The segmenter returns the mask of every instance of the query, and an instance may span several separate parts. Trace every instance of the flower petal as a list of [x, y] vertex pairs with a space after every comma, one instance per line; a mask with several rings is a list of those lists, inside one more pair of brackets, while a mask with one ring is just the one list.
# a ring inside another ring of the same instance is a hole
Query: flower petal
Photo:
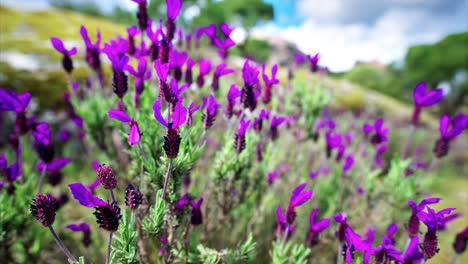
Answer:
[[113, 109], [111, 110], [109, 110], [108, 114], [110, 118], [116, 119], [120, 121], [125, 123], [130, 122], [132, 121], [132, 117], [131, 119], [125, 112], [119, 110]]

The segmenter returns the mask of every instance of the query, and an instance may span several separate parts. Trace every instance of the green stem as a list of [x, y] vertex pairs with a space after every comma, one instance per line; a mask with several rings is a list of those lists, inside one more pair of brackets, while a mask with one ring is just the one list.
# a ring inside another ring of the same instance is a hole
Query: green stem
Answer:
[[71, 260], [76, 262], [77, 260], [63, 243], [56, 233], [55, 232], [52, 226], [49, 226], [49, 230], [50, 230], [54, 238], [58, 245], [65, 254], [67, 255], [68, 259], [72, 259]]
[[45, 176], [45, 174], [47, 169], [47, 165], [46, 163], [41, 172], [40, 178], [39, 180], [37, 189], [37, 193], [40, 193], [43, 183]]
[[165, 200], [166, 200], [168, 184], [169, 184], [169, 180], [171, 173], [173, 162], [173, 161], [174, 160], [170, 159], [168, 168], [165, 179], [163, 188], [162, 199]]
[[106, 258], [106, 262], [104, 263], [109, 264], [110, 262], [110, 258], [111, 248], [113, 233], [114, 232], [110, 232], [109, 237], [107, 248]]

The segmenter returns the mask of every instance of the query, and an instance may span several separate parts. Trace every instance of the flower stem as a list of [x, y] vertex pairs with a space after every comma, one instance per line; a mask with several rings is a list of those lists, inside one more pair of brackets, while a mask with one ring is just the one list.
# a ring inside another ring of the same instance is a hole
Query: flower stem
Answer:
[[341, 261], [341, 255], [342, 251], [341, 253], [342, 249], [342, 245], [340, 242], [337, 255], [336, 264], [340, 264], [341, 263], [340, 259]]
[[136, 216], [135, 210], [131, 210], [130, 227], [131, 226], [133, 226], [135, 222]]
[[457, 252], [456, 254], [455, 252], [450, 261], [450, 264], [455, 264], [457, 260], [458, 256]]
[[171, 173], [173, 162], [173, 161], [171, 158], [169, 161], [169, 164], [165, 179], [164, 184], [162, 196], [163, 201], [164, 200], [166, 200], [167, 190], [169, 182], [169, 180]]
[[113, 233], [114, 232], [110, 232], [109, 237], [107, 248], [106, 258], [106, 262], [104, 263], [109, 264], [110, 262], [110, 258], [111, 248]]
[[52, 226], [49, 226], [49, 230], [50, 230], [54, 238], [58, 245], [65, 254], [67, 255], [68, 259], [72, 259], [71, 260], [76, 262], [77, 260], [63, 243], [56, 233], [55, 232]]
[[45, 177], [45, 173], [47, 169], [47, 165], [46, 163], [41, 172], [40, 178], [38, 183], [37, 192], [38, 193], [40, 193], [43, 183]]
[[289, 231], [289, 227], [288, 225], [285, 229], [285, 232], [284, 230], [282, 241], [283, 249], [285, 248], [287, 241], [287, 239]]
[[409, 145], [415, 131], [416, 128], [412, 123], [409, 128], [409, 131], [405, 141], [403, 147], [401, 155], [401, 159], [404, 159], [406, 156]]
[[113, 202], [117, 202], [116, 198], [115, 197], [114, 193], [112, 189], [108, 190], [110, 191], [111, 197]]

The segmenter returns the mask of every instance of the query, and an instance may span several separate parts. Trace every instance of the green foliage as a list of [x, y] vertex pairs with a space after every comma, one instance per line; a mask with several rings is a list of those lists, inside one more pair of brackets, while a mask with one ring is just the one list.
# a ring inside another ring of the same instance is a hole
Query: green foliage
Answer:
[[137, 259], [137, 234], [135, 224], [131, 222], [129, 214], [129, 210], [124, 210], [122, 216], [122, 222], [119, 226], [118, 234], [114, 237], [111, 254], [111, 263], [120, 263], [133, 264], [140, 263]]
[[230, 52], [235, 55], [239, 55], [246, 56], [250, 58], [259, 63], [265, 63], [270, 57], [272, 50], [272, 48], [269, 42], [261, 39], [248, 38], [245, 43], [235, 46]]
[[163, 230], [162, 229], [164, 221], [164, 215], [166, 208], [166, 204], [162, 198], [162, 190], [158, 190], [160, 191], [156, 192], [154, 205], [150, 207], [149, 214], [146, 218], [145, 217], [142, 223], [143, 227], [143, 230], [148, 233], [155, 237], [161, 234]]
[[[405, 57], [404, 73], [405, 87], [410, 91], [419, 81], [426, 81], [430, 87], [435, 87], [444, 81], [449, 82], [452, 88], [448, 97], [444, 100], [443, 111], [453, 113], [460, 107], [467, 104], [468, 98], [468, 80], [466, 76], [468, 73], [468, 32], [449, 35], [440, 41], [431, 45], [419, 45], [410, 47]], [[456, 74], [465, 74], [464, 81], [456, 80]]]
[[189, 259], [189, 263], [208, 263], [212, 264], [225, 263], [242, 263], [246, 262], [248, 263], [253, 260], [256, 243], [253, 241], [252, 234], [249, 234], [247, 240], [243, 243], [239, 245], [234, 249], [229, 249], [217, 250], [203, 246], [204, 245], [200, 244], [196, 247], [197, 252], [190, 252]]
[[85, 258], [82, 256], [80, 256], [78, 260], [79, 261], [73, 261], [69, 259], [69, 261], [68, 259], [69, 264], [85, 264]]
[[308, 258], [311, 252], [310, 248], [309, 248], [302, 244], [298, 244], [288, 241], [285, 245], [281, 243], [280, 244], [276, 243], [272, 243], [272, 253], [271, 251], [272, 259], [272, 263], [277, 264], [305, 264], [309, 262]]

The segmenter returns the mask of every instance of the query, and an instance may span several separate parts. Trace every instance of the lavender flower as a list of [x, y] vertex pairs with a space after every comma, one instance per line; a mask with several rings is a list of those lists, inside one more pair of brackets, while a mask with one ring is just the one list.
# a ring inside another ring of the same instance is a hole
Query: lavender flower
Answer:
[[113, 109], [108, 112], [109, 117], [117, 120], [123, 123], [129, 123], [130, 125], [130, 129], [128, 139], [129, 144], [133, 146], [139, 143], [141, 139], [141, 134], [138, 123], [137, 121], [133, 119], [124, 112], [119, 110], [115, 110]]
[[350, 154], [346, 156], [345, 161], [343, 165], [343, 171], [346, 172], [348, 171], [353, 167], [354, 163], [354, 158], [352, 154]]
[[294, 60], [295, 64], [299, 66], [306, 62], [306, 58], [305, 57], [301, 52], [297, 51], [298, 52], [295, 52], [294, 56]]
[[70, 224], [65, 227], [67, 228], [74, 232], [82, 232], [83, 234], [82, 242], [85, 247], [88, 248], [91, 244], [92, 243], [91, 236], [91, 232], [90, 228], [88, 224], [84, 222], [83, 222], [79, 224]]
[[30, 211], [33, 216], [37, 219], [42, 226], [47, 227], [51, 226], [54, 223], [55, 219], [56, 210], [58, 209], [58, 204], [56, 200], [52, 195], [48, 194], [44, 194], [38, 193], [30, 206]]
[[307, 184], [308, 183], [303, 183], [299, 185], [292, 191], [292, 193], [291, 198], [288, 206], [286, 212], [286, 220], [289, 225], [293, 224], [296, 218], [296, 215], [295, 208], [302, 205], [312, 198], [313, 194], [312, 190], [303, 191]]
[[33, 136], [35, 140], [35, 144], [36, 150], [38, 154], [42, 161], [46, 163], [50, 163], [52, 160], [54, 156], [54, 148], [52, 144], [52, 138], [50, 129], [48, 123], [42, 122], [44, 123], [39, 123], [34, 129], [32, 133]]
[[213, 79], [211, 85], [211, 87], [215, 93], [216, 92], [219, 90], [219, 78], [221, 77], [235, 72], [235, 70], [230, 68], [227, 68], [227, 64], [225, 63], [221, 63], [216, 67], [213, 75]]
[[134, 2], [138, 4], [138, 8], [137, 15], [138, 23], [140, 30], [144, 31], [147, 27], [149, 18], [147, 8], [147, 0], [131, 0]]
[[464, 230], [457, 234], [453, 243], [453, 246], [454, 250], [457, 254], [461, 254], [465, 251], [466, 251], [468, 243], [468, 228], [467, 226]]
[[274, 170], [268, 173], [267, 178], [267, 183], [270, 185], [272, 185], [275, 180], [280, 176], [280, 170], [276, 169], [277, 170]]
[[82, 205], [89, 208], [96, 208], [94, 214], [100, 227], [106, 230], [113, 232], [117, 230], [119, 225], [119, 221], [121, 217], [120, 209], [115, 201], [111, 204], [102, 200], [98, 197], [93, 195], [83, 184], [79, 183], [68, 184], [74, 198]]
[[188, 56], [187, 52], [178, 52], [177, 50], [173, 49], [170, 53], [170, 66], [174, 71], [174, 78], [179, 82], [182, 78], [182, 67], [185, 63], [188, 57]]
[[270, 127], [270, 136], [273, 141], [277, 139], [279, 136], [278, 127], [282, 124], [287, 120], [285, 117], [279, 117], [275, 115], [273, 115], [271, 120]]
[[450, 121], [450, 115], [443, 115], [440, 120], [440, 124], [439, 129], [441, 136], [436, 142], [434, 149], [435, 156], [438, 158], [441, 158], [447, 155], [449, 150], [449, 145], [451, 141], [459, 135], [466, 129], [468, 128], [468, 115], [462, 114], [464, 113], [459, 113], [454, 117], [452, 121]]
[[240, 154], [245, 148], [245, 136], [247, 129], [249, 126], [251, 121], [250, 120], [246, 121], [243, 119], [241, 119], [240, 122], [237, 132], [235, 136], [235, 148], [237, 153]]
[[165, 102], [172, 103], [174, 100], [174, 95], [173, 95], [167, 82], [167, 78], [169, 73], [169, 64], [167, 63], [162, 63], [159, 59], [157, 60], [156, 60], [154, 64], [154, 68], [155, 68], [160, 81], [159, 85], [160, 97], [162, 97], [167, 101]]
[[383, 119], [378, 119], [373, 123], [375, 124], [364, 124], [363, 129], [364, 134], [367, 136], [371, 135], [371, 143], [374, 145], [378, 145], [387, 141], [388, 140], [387, 135], [389, 131], [389, 129], [384, 127], [383, 125], [384, 121]]
[[192, 69], [193, 67], [196, 63], [196, 61], [191, 58], [188, 58], [187, 61], [186, 65], [185, 78], [185, 82], [190, 86], [193, 82], [193, 74]]
[[3, 152], [0, 156], [0, 173], [6, 181], [0, 181], [0, 191], [8, 182], [9, 186], [8, 190], [9, 194], [14, 192], [14, 187], [13, 183], [22, 175], [21, 167], [20, 163], [16, 162], [8, 166], [8, 162], [7, 161], [6, 156]]
[[418, 235], [419, 231], [419, 224], [420, 226], [419, 219], [417, 215], [417, 214], [424, 210], [426, 206], [430, 204], [434, 204], [438, 203], [441, 199], [439, 198], [428, 198], [423, 200], [418, 204], [411, 200], [408, 201], [408, 205], [412, 208], [412, 214], [409, 220], [407, 227], [407, 232], [410, 238]]
[[307, 55], [307, 57], [309, 61], [309, 67], [311, 72], [317, 72], [319, 69], [318, 64], [320, 57], [319, 53], [318, 53], [313, 56], [309, 55]]
[[129, 184], [126, 189], [125, 196], [125, 205], [132, 209], [136, 209], [142, 204], [143, 200], [143, 195], [139, 189], [134, 187], [132, 184]]
[[69, 50], [65, 48], [62, 40], [56, 37], [51, 37], [51, 42], [53, 46], [58, 52], [62, 53], [63, 57], [62, 61], [62, 65], [65, 71], [70, 74], [72, 72], [73, 68], [73, 63], [71, 57], [77, 54], [77, 50], [75, 46]]
[[211, 95], [207, 98], [204, 98], [204, 105], [206, 110], [203, 116], [203, 126], [205, 130], [207, 130], [213, 126], [217, 113], [217, 111], [221, 106], [217, 101], [213, 95]]
[[339, 228], [335, 233], [335, 235], [341, 243], [345, 242], [346, 238], [346, 232], [349, 227], [347, 220], [348, 219], [346, 215], [339, 213], [334, 215], [334, 220], [338, 223], [340, 224]]
[[289, 225], [287, 221], [286, 215], [282, 213], [281, 205], [280, 207], [279, 204], [276, 211], [277, 219], [277, 226], [276, 233], [277, 237], [282, 237], [284, 236], [284, 232], [287, 232], [286, 239], [289, 239], [294, 231], [294, 227], [293, 225]]
[[240, 91], [235, 84], [232, 84], [228, 92], [227, 96], [226, 115], [229, 119], [233, 116], [234, 112], [234, 107], [236, 106], [237, 102], [237, 100], [235, 100], [241, 96], [241, 92]]
[[135, 26], [130, 26], [132, 27], [127, 28], [128, 42], [128, 54], [132, 56], [136, 54], [137, 49], [135, 43], [135, 37], [142, 32]]
[[420, 253], [419, 242], [419, 236], [415, 236], [411, 238], [411, 239], [405, 253], [403, 257], [403, 263], [406, 264], [419, 263], [424, 259], [424, 255], [421, 251]]
[[250, 65], [248, 60], [246, 60], [243, 66], [242, 71], [242, 75], [244, 82], [244, 86], [241, 93], [241, 101], [243, 104], [244, 108], [249, 108], [252, 112], [256, 108], [257, 102], [257, 98], [258, 96], [257, 91], [253, 90], [257, 87], [259, 90], [258, 84], [259, 86], [258, 74], [259, 76], [259, 70], [255, 67]]
[[115, 175], [111, 167], [105, 164], [101, 164], [103, 165], [100, 165], [96, 172], [101, 184], [102, 185], [104, 189], [108, 189], [111, 190], [117, 187], [117, 180]]
[[375, 153], [374, 158], [375, 165], [380, 168], [381, 167], [383, 166], [383, 162], [384, 162], [383, 158], [383, 154], [387, 151], [388, 148], [386, 144], [382, 144], [378, 146]]
[[202, 88], [204, 85], [204, 76], [209, 74], [211, 72], [212, 66], [211, 61], [207, 59], [202, 58], [199, 62], [199, 74], [197, 78], [197, 84], [199, 88]]
[[71, 162], [71, 159], [62, 157], [53, 160], [47, 164], [43, 161], [40, 161], [37, 166], [37, 171], [41, 171], [45, 169], [48, 175], [48, 180], [51, 185], [54, 186], [58, 185], [62, 180], [63, 176], [61, 170]]
[[256, 118], [254, 119], [253, 128], [259, 133], [260, 133], [263, 127], [263, 121], [270, 118], [270, 114], [266, 109], [262, 109], [259, 114], [258, 118]]
[[31, 97], [32, 96], [30, 92], [26, 92], [18, 95], [15, 91], [11, 90], [7, 91], [0, 87], [0, 113], [3, 111], [11, 111], [16, 113], [15, 128], [16, 132], [20, 134], [25, 134], [29, 129], [28, 121], [26, 115], [26, 108], [28, 107]]
[[175, 21], [179, 15], [180, 12], [182, 7], [182, 1], [180, 0], [166, 0], [167, 10], [167, 23], [166, 25], [167, 35], [169, 42], [173, 39], [175, 31]]
[[443, 219], [445, 214], [449, 214], [456, 208], [447, 208], [442, 210], [437, 213], [429, 207], [427, 207], [427, 213], [422, 211], [417, 214], [417, 216], [427, 227], [427, 232], [425, 233], [424, 240], [421, 246], [424, 256], [426, 260], [431, 258], [435, 256], [439, 252], [438, 243], [437, 230], [439, 225], [438, 221], [444, 221], [440, 219]]
[[265, 69], [266, 65], [264, 64], [262, 67], [262, 75], [265, 85], [265, 91], [263, 95], [263, 101], [266, 105], [267, 104], [271, 101], [272, 91], [272, 86], [276, 84], [279, 84], [279, 80], [276, 77], [276, 73], [277, 75], [278, 68], [277, 64], [273, 65], [271, 72], [271, 80], [268, 76]]
[[167, 128], [167, 134], [164, 138], [165, 142], [164, 143], [164, 149], [167, 155], [170, 159], [174, 159], [178, 154], [181, 138], [178, 131], [178, 128], [185, 123], [187, 116], [187, 110], [181, 103], [177, 103], [172, 114], [172, 122], [167, 122], [162, 115], [161, 110], [161, 105], [160, 101], [155, 101], [153, 106], [154, 114], [155, 119], [159, 121], [161, 124]]
[[419, 118], [422, 108], [430, 107], [438, 103], [443, 97], [443, 93], [442, 89], [436, 89], [427, 91], [427, 84], [424, 82], [419, 82], [415, 87], [413, 93], [413, 97], [415, 105], [411, 121], [413, 125], [417, 125], [419, 121]]
[[113, 90], [116, 95], [121, 99], [122, 99], [128, 89], [128, 78], [124, 71], [125, 70], [127, 69], [127, 65], [129, 61], [129, 57], [125, 55], [120, 58], [114, 53], [108, 52], [107, 54], [112, 63], [113, 69], [113, 82], [112, 84], [114, 89]]
[[324, 218], [317, 221], [315, 219], [319, 211], [318, 207], [311, 212], [309, 220], [309, 230], [306, 239], [306, 243], [311, 247], [317, 245], [319, 241], [319, 237], [320, 233], [327, 229], [330, 224], [330, 219], [328, 218]]
[[199, 225], [203, 223], [203, 216], [201, 210], [201, 206], [203, 202], [203, 200], [205, 199], [201, 198], [197, 201], [192, 201], [190, 204], [191, 208], [192, 206], [191, 217], [191, 224], [194, 225]]
[[135, 105], [138, 107], [140, 104], [140, 96], [143, 92], [145, 87], [143, 82], [151, 78], [151, 71], [147, 71], [147, 61], [145, 57], [140, 57], [136, 71], [131, 65], [127, 65], [125, 68], [129, 73], [136, 77], [135, 82]]
[[200, 109], [201, 106], [199, 105], [195, 105], [193, 102], [189, 105], [188, 110], [188, 114], [186, 123], [188, 127], [191, 127], [193, 124], [193, 115], [196, 111]]
[[82, 25], [80, 28], [80, 33], [85, 43], [86, 49], [86, 53], [85, 58], [87, 62], [90, 67], [91, 68], [97, 72], [101, 72], [100, 48], [101, 40], [101, 34], [99, 30], [97, 33], [97, 41], [94, 43], [92, 43], [89, 37], [87, 29]]
[[183, 210], [189, 203], [189, 196], [188, 194], [184, 194], [174, 205], [174, 210], [179, 211]]

